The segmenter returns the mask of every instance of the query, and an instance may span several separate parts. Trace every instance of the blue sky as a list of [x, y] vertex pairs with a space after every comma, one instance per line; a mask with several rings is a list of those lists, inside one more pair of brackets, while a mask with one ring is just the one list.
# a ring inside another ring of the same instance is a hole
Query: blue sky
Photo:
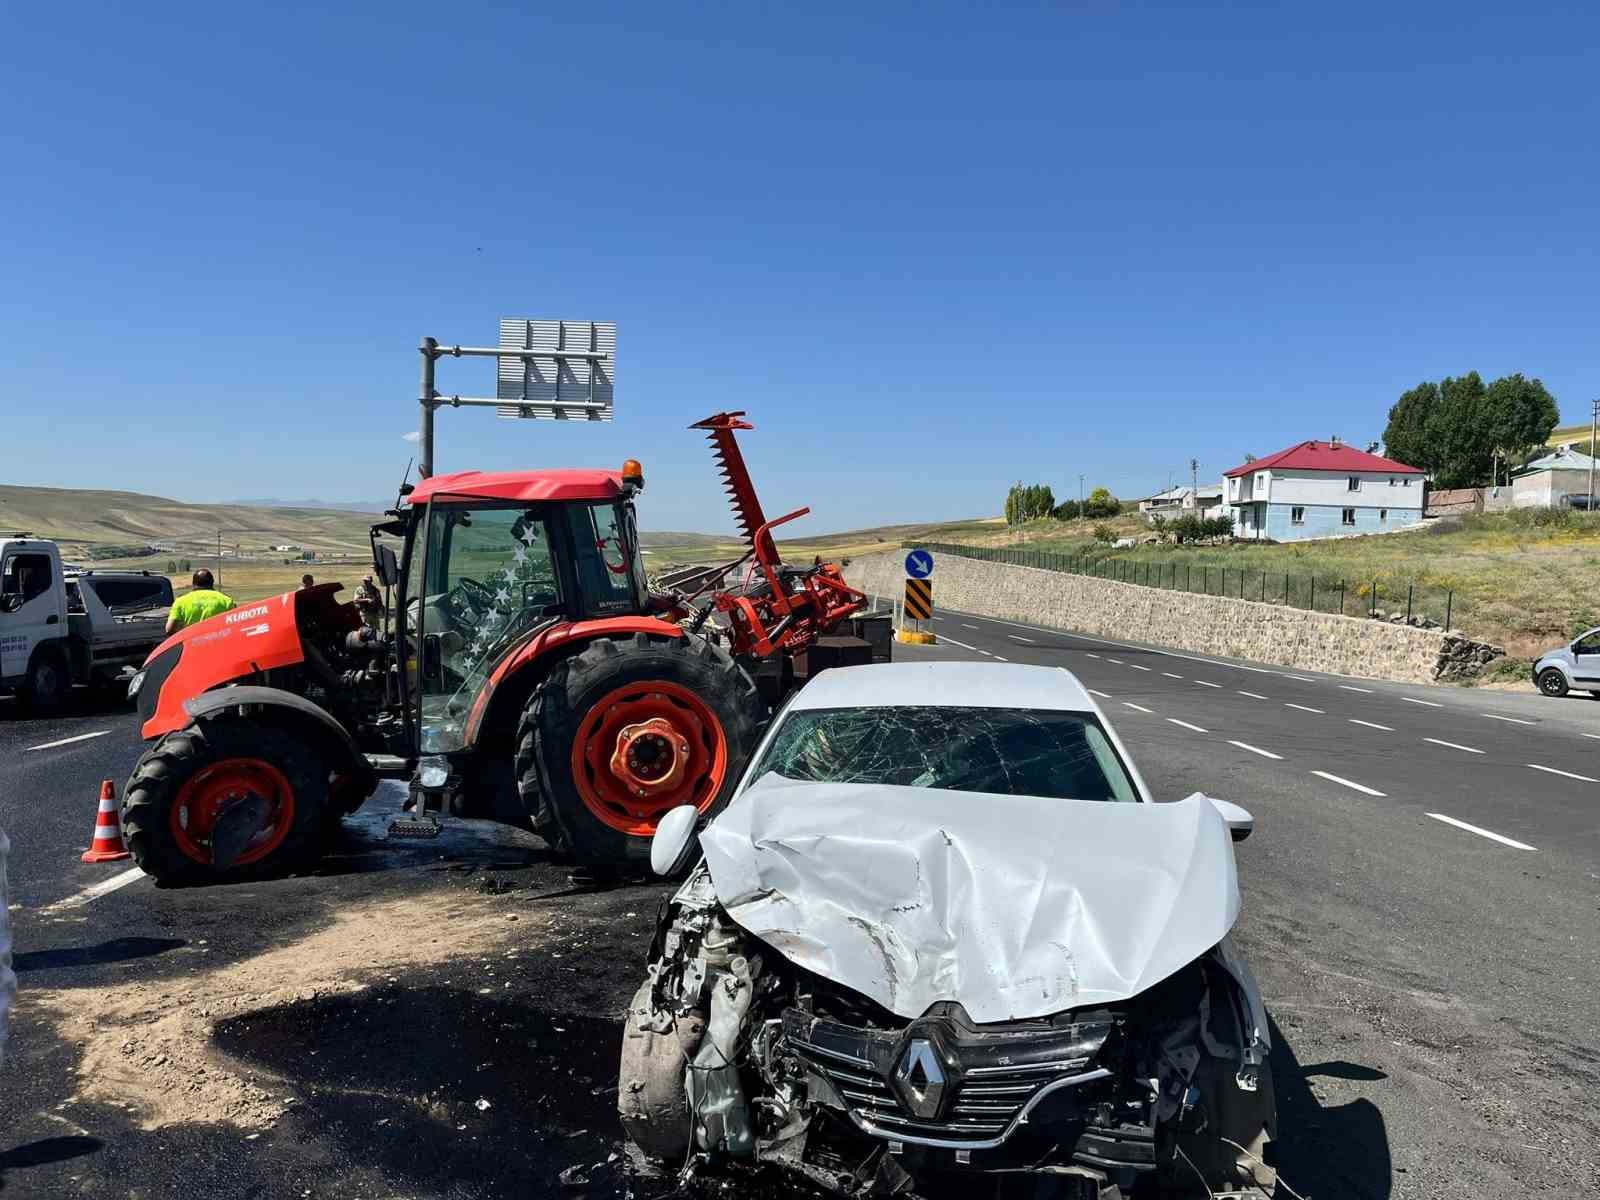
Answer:
[[[534, 14], [514, 6], [13, 6], [0, 141], [0, 316], [6, 331], [0, 482], [125, 488], [193, 499], [391, 496], [414, 430], [418, 337], [488, 344], [502, 314], [616, 320], [619, 416], [612, 426], [497, 421], [485, 411], [440, 414], [439, 469], [645, 463], [647, 528], [731, 529], [695, 420], [721, 408], [747, 408], [758, 429], [744, 443], [769, 513], [811, 503], [810, 531], [995, 513], [1008, 482], [1042, 480], [1076, 495], [1078, 473], [1125, 496], [1161, 487], [1197, 456], [1206, 476], [1306, 437], [1377, 438], [1396, 395], [1419, 380], [1469, 370], [1542, 376], [1571, 422], [1588, 418], [1600, 328], [1600, 90], [1594, 86], [1600, 19], [1578, 6], [1090, 4], [1044, 6], [585, 5]], [[443, 362], [440, 390], [483, 394], [494, 385], [488, 363]]]

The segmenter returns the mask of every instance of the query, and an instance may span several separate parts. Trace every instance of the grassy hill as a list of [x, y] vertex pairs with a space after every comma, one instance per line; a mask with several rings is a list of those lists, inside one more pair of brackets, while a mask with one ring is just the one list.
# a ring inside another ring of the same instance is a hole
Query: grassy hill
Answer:
[[1587, 453], [1591, 435], [1591, 424], [1586, 424], [1563, 426], [1554, 429], [1545, 444], [1552, 448], [1571, 443], [1577, 443], [1580, 450]]

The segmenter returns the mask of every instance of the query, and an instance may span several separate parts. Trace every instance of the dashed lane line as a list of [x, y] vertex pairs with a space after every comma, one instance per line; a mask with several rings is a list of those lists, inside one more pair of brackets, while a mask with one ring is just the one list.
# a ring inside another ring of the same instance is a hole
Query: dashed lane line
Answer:
[[1127, 702], [1122, 702], [1125, 706], [1146, 714], [1153, 714], [1153, 710], [1142, 706], [1132, 702]]
[[974, 630], [978, 630], [981, 628], [978, 626], [966, 623], [961, 623], [962, 627], [968, 629]]
[[1008, 634], [1007, 637], [1011, 639], [1026, 644], [1031, 645], [1038, 644], [1032, 639], [1013, 634]]
[[1399, 697], [1402, 701], [1424, 706], [1435, 707], [1443, 707], [1444, 705], [1440, 703], [1406, 696]]
[[1309, 773], [1321, 778], [1374, 797], [1384, 798], [1386, 794], [1378, 790], [1345, 778], [1320, 770], [1314, 770]]
[[1193, 681], [1202, 686], [1220, 689], [1223, 685], [1208, 681], [1198, 679]]
[[1455, 827], [1513, 848], [1529, 851], [1536, 851], [1535, 847], [1440, 813], [1428, 812], [1426, 816]]
[[1490, 719], [1527, 726], [1533, 726], [1539, 722], [1491, 713], [1482, 713], [1481, 715]]
[[1182, 680], [1183, 676], [1170, 672], [1162, 672], [1163, 676], [1169, 678], [1177, 680]]
[[961, 642], [946, 635], [940, 635], [943, 644], [948, 645], [952, 645], [978, 653], [987, 655], [991, 653], [974, 646]]
[[1112, 699], [1113, 697], [1106, 693], [1093, 689], [1085, 689], [1091, 694], [1100, 698], [1107, 699]]
[[1209, 730], [1185, 721], [1174, 718], [1165, 718], [1168, 722], [1198, 733], [1208, 733]]
[[85, 741], [106, 735], [111, 730], [99, 730], [49, 742], [26, 748], [27, 752], [49, 749]]
[[1583, 736], [1593, 739], [1600, 740], [1600, 734], [1588, 733], [1584, 733]]
[[84, 905], [94, 900], [147, 877], [141, 868], [134, 867], [84, 889], [60, 901], [50, 904], [39, 910], [40, 915], [48, 915]]
[[1389, 732], [1395, 732], [1394, 728], [1378, 723], [1360, 719], [1350, 718], [1348, 722], [1379, 730]]
[[1008, 662], [1009, 660], [1002, 656], [997, 654], [992, 656], [996, 661], [1003, 662]]
[[1593, 783], [1600, 783], [1600, 779], [1596, 779], [1592, 777], [1537, 764], [1524, 764], [1530, 768], [1543, 772], [1581, 781]]
[[1337, 685], [1340, 689], [1365, 694], [1372, 694], [1373, 689], [1359, 687], [1351, 685]]
[[1105, 661], [1113, 663], [1117, 665], [1123, 665], [1123, 661], [1113, 658], [1107, 657]]
[[1316, 679], [1286, 672], [1282, 672], [1284, 677], [1305, 682], [1319, 682]]
[[1149, 672], [1151, 668], [1137, 664], [1128, 664], [1133, 669]]
[[1100, 659], [1101, 657], [1100, 655], [1092, 652], [1086, 652], [1086, 656], [1091, 658]]
[[1269, 759], [1281, 761], [1283, 756], [1241, 741], [1229, 740], [1229, 744], [1247, 751]]
[[1424, 737], [1422, 740], [1433, 744], [1466, 752], [1474, 754], [1482, 754], [1485, 752], [1480, 749], [1470, 747], [1436, 738], [1428, 737]]
[[1266, 696], [1248, 691], [1238, 690], [1238, 694], [1264, 701], [1269, 699]]
[[1325, 715], [1325, 710], [1286, 701], [1284, 706], [1320, 715]]

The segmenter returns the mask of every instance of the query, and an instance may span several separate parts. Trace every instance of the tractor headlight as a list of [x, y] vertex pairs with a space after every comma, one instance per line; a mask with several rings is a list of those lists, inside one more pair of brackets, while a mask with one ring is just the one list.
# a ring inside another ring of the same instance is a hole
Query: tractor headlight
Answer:
[[126, 694], [129, 701], [136, 700], [146, 676], [146, 671], [142, 669], [132, 675], [129, 680]]
[[427, 790], [438, 790], [443, 788], [449, 779], [450, 769], [448, 760], [441, 757], [428, 757], [420, 760], [418, 766], [418, 781], [421, 787]]

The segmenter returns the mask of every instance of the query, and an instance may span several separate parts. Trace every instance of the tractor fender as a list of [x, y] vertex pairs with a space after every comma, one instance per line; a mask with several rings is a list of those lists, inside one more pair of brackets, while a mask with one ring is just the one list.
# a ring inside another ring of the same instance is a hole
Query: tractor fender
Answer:
[[464, 742], [474, 747], [481, 736], [503, 730], [510, 737], [535, 684], [556, 660], [578, 651], [597, 637], [624, 636], [641, 633], [682, 638], [686, 633], [680, 626], [656, 617], [630, 616], [560, 623], [535, 631], [506, 654], [492, 672], [472, 706], [464, 730]]
[[193, 722], [209, 720], [242, 705], [260, 706], [268, 711], [273, 722], [320, 746], [327, 755], [330, 771], [347, 781], [343, 788], [352, 802], [348, 804], [350, 811], [371, 792], [377, 781], [377, 776], [346, 728], [328, 711], [298, 694], [277, 688], [254, 685], [241, 685], [220, 688], [189, 698], [182, 706]]

